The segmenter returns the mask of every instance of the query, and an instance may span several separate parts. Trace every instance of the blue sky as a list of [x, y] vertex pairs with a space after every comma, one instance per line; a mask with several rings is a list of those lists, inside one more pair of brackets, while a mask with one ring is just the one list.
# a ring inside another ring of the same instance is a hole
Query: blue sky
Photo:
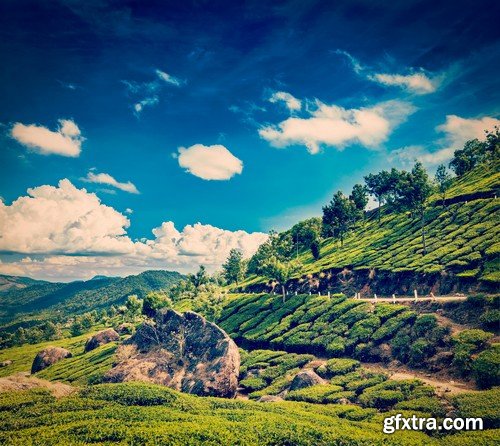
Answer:
[[[249, 255], [272, 228], [283, 229], [304, 218], [320, 214], [322, 206], [338, 188], [347, 191], [367, 173], [392, 166], [406, 167], [418, 157], [432, 170], [440, 162], [447, 162], [453, 149], [499, 122], [498, 76], [500, 49], [498, 21], [500, 9], [494, 2], [404, 1], [384, 5], [370, 1], [214, 2], [8, 1], [0, 3], [0, 194], [4, 202], [0, 212], [1, 272], [61, 280], [91, 277], [92, 273], [127, 274], [157, 266], [188, 271], [203, 263], [215, 270], [230, 247], [239, 247]], [[166, 222], [174, 222], [176, 233], [152, 234]], [[28, 188], [53, 187], [37, 190], [29, 197]]]

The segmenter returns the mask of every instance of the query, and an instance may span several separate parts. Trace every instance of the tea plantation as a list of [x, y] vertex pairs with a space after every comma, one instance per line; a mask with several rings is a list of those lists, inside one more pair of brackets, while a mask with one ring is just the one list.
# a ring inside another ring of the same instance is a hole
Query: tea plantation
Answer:
[[352, 445], [466, 445], [491, 444], [499, 434], [498, 430], [459, 433], [442, 438], [429, 436], [425, 433], [404, 431], [388, 435], [382, 433], [383, 417], [394, 412], [383, 414], [349, 405], [323, 405], [294, 402], [265, 403], [197, 397], [179, 393], [164, 387], [145, 384], [129, 383], [100, 385], [85, 388], [75, 395], [57, 400], [44, 390], [0, 394], [0, 411], [2, 419], [0, 426], [0, 444], [27, 446], [32, 445], [76, 445], [85, 444], [108, 445], [219, 445], [284, 445], [311, 446]]
[[[331, 297], [303, 295], [291, 296], [284, 304], [278, 295], [255, 295], [242, 295], [232, 300], [224, 307], [218, 322], [241, 346], [248, 348], [269, 348], [328, 357], [350, 357], [361, 360], [376, 361], [388, 361], [395, 359], [413, 366], [438, 369], [449, 368], [464, 376], [474, 376], [482, 387], [500, 386], [498, 346], [488, 343], [494, 334], [480, 329], [465, 330], [457, 336], [451, 336], [449, 327], [438, 323], [437, 318], [431, 314], [420, 314], [409, 306], [381, 303], [374, 305], [369, 302], [348, 298], [342, 295], [335, 295]], [[482, 298], [485, 303], [481, 308], [486, 312], [498, 305], [498, 298]], [[447, 355], [448, 361], [442, 359], [439, 353], [451, 351], [454, 355]]]

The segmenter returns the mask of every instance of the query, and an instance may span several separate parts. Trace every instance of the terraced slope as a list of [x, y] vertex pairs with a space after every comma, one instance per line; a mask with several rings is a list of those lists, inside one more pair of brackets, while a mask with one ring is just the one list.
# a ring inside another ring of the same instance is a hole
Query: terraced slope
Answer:
[[[167, 388], [153, 385], [128, 383], [91, 386], [74, 396], [55, 400], [47, 390], [0, 394], [0, 412], [3, 420], [0, 426], [0, 443], [23, 446], [36, 444], [51, 445], [97, 444], [102, 445], [124, 445], [131, 444], [152, 445], [167, 444], [172, 446], [197, 445], [227, 446], [274, 445], [314, 446], [349, 445], [462, 445], [493, 444], [500, 434], [498, 429], [460, 433], [439, 439], [420, 432], [400, 431], [388, 436], [382, 433], [383, 418], [396, 412], [382, 413], [349, 405], [323, 405], [294, 402], [266, 403], [198, 397], [182, 394]], [[397, 410], [411, 416], [409, 412]]]
[[[342, 247], [336, 239], [325, 239], [321, 245], [321, 257], [316, 261], [308, 250], [301, 252], [299, 258], [304, 265], [304, 271], [288, 284], [290, 289], [304, 291], [321, 289], [352, 294], [358, 292], [386, 294], [412, 294], [414, 287], [421, 292], [439, 294], [480, 289], [498, 293], [500, 280], [500, 226], [498, 222], [500, 199], [496, 197], [500, 190], [500, 176], [498, 164], [482, 166], [456, 180], [447, 194], [447, 207], [443, 207], [439, 196], [435, 195], [430, 199], [426, 215], [426, 232], [427, 253], [423, 251], [420, 220], [406, 212], [395, 212], [383, 206], [381, 221], [378, 221], [376, 212], [371, 212], [365, 221], [358, 224], [347, 236]], [[237, 287], [241, 290], [264, 291], [267, 278], [252, 276]]]
[[[218, 321], [219, 325], [229, 333], [241, 347], [251, 349], [266, 348], [331, 357], [349, 357], [367, 361], [390, 361], [395, 359], [414, 367], [427, 368], [434, 371], [447, 370], [467, 377], [474, 376], [480, 384], [484, 378], [490, 385], [500, 385], [499, 376], [482, 376], [474, 371], [477, 358], [487, 359], [489, 365], [480, 365], [485, 369], [500, 365], [498, 345], [490, 345], [489, 340], [494, 339], [493, 334], [479, 329], [468, 330], [452, 335], [450, 327], [443, 325], [433, 314], [419, 314], [409, 306], [386, 303], [373, 304], [369, 302], [348, 298], [342, 295], [327, 296], [293, 295], [284, 303], [279, 295], [255, 294], [240, 296], [230, 301], [224, 308]], [[483, 298], [481, 302], [476, 302], [477, 311], [489, 314], [498, 304], [498, 299]], [[464, 308], [470, 304], [465, 301]], [[478, 355], [482, 350], [486, 353]]]

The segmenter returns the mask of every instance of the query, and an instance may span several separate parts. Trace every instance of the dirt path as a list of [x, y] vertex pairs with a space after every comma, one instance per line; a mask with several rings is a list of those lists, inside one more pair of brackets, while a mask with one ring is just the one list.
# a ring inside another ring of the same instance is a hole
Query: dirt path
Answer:
[[397, 297], [394, 299], [391, 297], [382, 297], [360, 298], [356, 300], [358, 300], [370, 302], [374, 303], [385, 302], [383, 303], [392, 302], [398, 303], [401, 302], [419, 302], [426, 301], [445, 302], [464, 301], [468, 298], [465, 296], [436, 296], [432, 297], [428, 296], [420, 296], [416, 299], [413, 297]]
[[431, 376], [427, 373], [409, 369], [403, 366], [398, 366], [396, 369], [379, 363], [362, 363], [362, 366], [367, 369], [375, 372], [384, 373], [388, 373], [391, 379], [395, 380], [418, 379], [425, 383], [430, 385], [435, 388], [436, 392], [439, 396], [443, 396], [445, 394], [459, 394], [459, 393], [475, 391], [475, 387], [473, 383], [458, 381], [448, 377], [440, 377], [433, 375]]
[[70, 395], [77, 390], [75, 387], [58, 382], [52, 382], [34, 377], [30, 376], [30, 374], [25, 372], [21, 372], [16, 374], [0, 378], [0, 392], [5, 392], [23, 390], [28, 390], [36, 388], [44, 388], [50, 390], [53, 395], [58, 398]]
[[440, 314], [434, 313], [433, 313], [440, 325], [446, 325], [450, 326], [451, 330], [451, 334], [454, 335], [464, 330], [472, 328], [470, 326], [459, 324], [455, 322], [449, 318]]

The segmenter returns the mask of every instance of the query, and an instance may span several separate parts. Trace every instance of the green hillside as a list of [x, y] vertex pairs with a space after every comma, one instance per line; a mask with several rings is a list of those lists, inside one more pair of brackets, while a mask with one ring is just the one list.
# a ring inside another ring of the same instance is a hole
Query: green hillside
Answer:
[[[430, 436], [422, 432], [400, 431], [388, 436], [380, 431], [384, 417], [398, 413], [424, 416], [425, 412], [401, 409], [383, 414], [349, 405], [321, 405], [293, 402], [267, 404], [238, 400], [226, 400], [214, 398], [203, 398], [182, 394], [164, 387], [145, 384], [132, 383], [94, 386], [84, 389], [77, 395], [56, 400], [45, 390], [0, 394], [0, 411], [2, 415], [0, 430], [0, 443], [12, 445], [73, 445], [77, 444], [124, 445], [134, 444], [183, 446], [188, 445], [239, 446], [268, 445], [320, 446], [345, 445], [462, 445], [492, 444], [499, 434], [498, 429], [458, 433], [441, 438]], [[498, 399], [497, 390], [488, 400], [471, 395], [469, 403], [485, 404], [495, 410], [491, 403]]]
[[[434, 314], [426, 314], [410, 306], [381, 303], [375, 304], [338, 295], [332, 297], [303, 295], [292, 296], [284, 304], [278, 295], [244, 295], [230, 301], [224, 308], [218, 322], [236, 341], [240, 346], [248, 348], [269, 348], [328, 357], [347, 357], [374, 362], [379, 361], [388, 362], [395, 359], [414, 367], [431, 369], [435, 372], [442, 370], [467, 378], [473, 378], [482, 386], [500, 385], [500, 376], [498, 372], [500, 361], [500, 344], [489, 344], [495, 333], [479, 329], [465, 330], [457, 335], [452, 335], [450, 328], [440, 323]], [[473, 307], [475, 312], [497, 318], [490, 327], [492, 331], [498, 330], [498, 298], [476, 298], [463, 303], [459, 312], [455, 304], [451, 304], [454, 313], [465, 313], [468, 307]], [[435, 311], [440, 308], [438, 303], [436, 306], [425, 311]], [[446, 311], [446, 305], [441, 311]]]
[[[328, 238], [322, 240], [319, 259], [315, 259], [309, 249], [303, 249], [299, 252], [298, 259], [304, 267], [295, 276], [296, 280], [292, 288], [305, 291], [311, 288], [329, 289], [333, 291], [356, 292], [367, 285], [371, 285], [372, 291], [385, 294], [411, 294], [414, 287], [426, 292], [434, 289], [435, 294], [481, 289], [496, 293], [500, 279], [500, 226], [498, 222], [500, 182], [499, 162], [479, 166], [461, 177], [454, 179], [446, 195], [446, 207], [442, 206], [442, 197], [436, 193], [429, 198], [425, 212], [425, 234], [427, 250], [423, 250], [421, 223], [419, 217], [386, 206], [382, 207], [380, 222], [376, 210], [370, 212], [347, 233], [342, 246], [338, 239]], [[235, 288], [261, 290], [270, 278], [251, 274]], [[343, 287], [336, 275], [342, 271], [344, 281], [356, 282], [354, 288]], [[281, 233], [283, 239], [288, 233]]]
[[36, 280], [26, 277], [22, 277], [6, 275], [0, 275], [0, 293], [2, 293], [14, 289], [23, 289], [30, 286], [46, 283], [45, 281], [40, 280]]
[[134, 294], [141, 298], [153, 290], [166, 289], [181, 280], [183, 276], [177, 272], [165, 271], [147, 271], [137, 275], [130, 276], [123, 278], [102, 278], [79, 282], [65, 283], [46, 283], [38, 284], [22, 289], [13, 289], [0, 294], [0, 323], [4, 324], [21, 317], [24, 323], [31, 318], [36, 320], [45, 319], [56, 316], [71, 316], [98, 309], [124, 304], [127, 297]]

